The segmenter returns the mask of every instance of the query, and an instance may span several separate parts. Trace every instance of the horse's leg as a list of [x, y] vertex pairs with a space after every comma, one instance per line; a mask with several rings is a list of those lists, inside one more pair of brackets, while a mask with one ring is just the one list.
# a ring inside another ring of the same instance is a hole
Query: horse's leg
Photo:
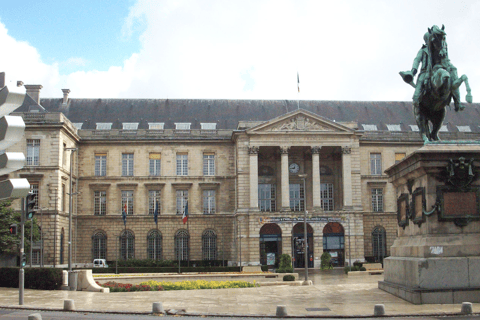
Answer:
[[432, 121], [432, 125], [431, 140], [436, 141], [440, 140], [438, 134], [446, 114], [445, 109], [446, 108], [443, 108], [435, 113], [431, 120]]
[[413, 107], [414, 115], [421, 137], [424, 142], [425, 143], [429, 141], [429, 132], [427, 131], [428, 127], [428, 123], [427, 123], [425, 115], [423, 115], [420, 111], [420, 107], [414, 103]]

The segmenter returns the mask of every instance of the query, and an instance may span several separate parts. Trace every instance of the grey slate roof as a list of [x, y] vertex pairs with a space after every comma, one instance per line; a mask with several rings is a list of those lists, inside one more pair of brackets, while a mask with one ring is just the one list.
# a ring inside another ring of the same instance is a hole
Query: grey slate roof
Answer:
[[[49, 112], [63, 112], [69, 120], [75, 123], [83, 123], [82, 129], [96, 129], [96, 122], [113, 122], [112, 129], [121, 129], [123, 122], [140, 122], [139, 129], [149, 128], [147, 122], [165, 122], [165, 129], [175, 128], [174, 122], [191, 122], [191, 129], [199, 129], [202, 122], [217, 122], [217, 129], [236, 129], [238, 121], [266, 121], [297, 109], [297, 101], [291, 100], [212, 100], [188, 99], [69, 99], [68, 106], [62, 105], [62, 99], [41, 99], [41, 105]], [[375, 124], [379, 130], [387, 130], [387, 124], [400, 124], [403, 131], [411, 131], [410, 125], [416, 125], [412, 112], [412, 102], [352, 101], [303, 101], [299, 102], [301, 108], [309, 111], [328, 119], [343, 122], [357, 122], [361, 131], [363, 129], [362, 124]], [[472, 132], [479, 132], [480, 104], [465, 104], [467, 108], [462, 112], [455, 112], [447, 107], [447, 115], [444, 123], [448, 126], [449, 132], [458, 132], [457, 126], [470, 126]], [[23, 112], [29, 111], [24, 104], [16, 111]]]

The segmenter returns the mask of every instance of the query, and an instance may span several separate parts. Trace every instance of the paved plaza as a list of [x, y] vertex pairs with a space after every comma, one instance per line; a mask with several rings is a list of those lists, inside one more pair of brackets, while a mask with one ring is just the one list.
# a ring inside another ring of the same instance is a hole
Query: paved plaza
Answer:
[[[64, 299], [73, 299], [77, 310], [93, 311], [136, 312], [149, 313], [152, 309], [152, 302], [162, 302], [165, 309], [185, 309], [187, 313], [196, 314], [257, 315], [263, 315], [274, 316], [278, 305], [285, 305], [289, 315], [300, 316], [304, 315], [313, 316], [340, 316], [373, 315], [374, 304], [384, 304], [387, 315], [447, 314], [460, 312], [461, 305], [443, 305], [439, 304], [425, 305], [414, 305], [378, 289], [377, 282], [383, 280], [383, 275], [357, 276], [346, 277], [341, 270], [335, 270], [331, 272], [310, 274], [310, 278], [313, 282], [314, 286], [291, 286], [287, 285], [259, 287], [255, 288], [203, 290], [150, 292], [101, 293], [74, 291], [57, 291], [25, 290], [24, 307], [42, 309], [63, 309]], [[18, 289], [0, 288], [0, 307], [18, 307]], [[480, 311], [480, 304], [473, 304], [474, 313]]]

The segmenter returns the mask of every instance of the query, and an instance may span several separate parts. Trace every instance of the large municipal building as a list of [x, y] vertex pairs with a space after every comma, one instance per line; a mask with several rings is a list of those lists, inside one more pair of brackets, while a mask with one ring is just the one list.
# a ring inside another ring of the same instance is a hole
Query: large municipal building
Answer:
[[[72, 259], [74, 264], [92, 262], [93, 258], [115, 259], [227, 260], [230, 265], [274, 265], [280, 254], [293, 255], [296, 267], [304, 267], [304, 216], [307, 216], [308, 261], [311, 267], [318, 268], [323, 251], [330, 252], [337, 267], [358, 260], [380, 261], [387, 256], [397, 233], [396, 199], [393, 187], [383, 171], [422, 146], [410, 102], [306, 101], [264, 100], [78, 99], [69, 98], [70, 90], [64, 89], [58, 98], [41, 98], [41, 85], [26, 85], [27, 95], [24, 104], [13, 113], [22, 116], [26, 125], [24, 141], [9, 150], [25, 152], [26, 166], [9, 176], [27, 178], [37, 198], [37, 218], [43, 232], [43, 243], [35, 243], [32, 258], [33, 264], [39, 264], [42, 257], [45, 265], [65, 265], [68, 261], [69, 225], [70, 209], [72, 218]], [[480, 105], [472, 104], [459, 114], [450, 109], [440, 133], [443, 140], [479, 139], [478, 121]], [[188, 211], [186, 224], [181, 220]], [[154, 218], [156, 209], [158, 213], [157, 224]]]

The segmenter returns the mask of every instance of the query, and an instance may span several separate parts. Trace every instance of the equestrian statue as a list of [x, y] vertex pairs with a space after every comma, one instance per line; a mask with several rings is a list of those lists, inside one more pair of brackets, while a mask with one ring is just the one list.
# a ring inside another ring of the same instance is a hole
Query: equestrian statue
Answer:
[[[421, 137], [425, 143], [440, 140], [438, 134], [444, 120], [446, 112], [445, 107], [450, 104], [453, 97], [454, 109], [456, 112], [464, 110], [465, 106], [461, 105], [459, 88], [462, 83], [465, 82], [467, 92], [466, 99], [467, 103], [472, 103], [471, 89], [469, 85], [467, 76], [463, 75], [458, 79], [456, 67], [449, 60], [446, 39], [445, 27], [440, 28], [435, 25], [431, 28], [428, 28], [428, 32], [424, 36], [424, 43], [414, 60], [411, 71], [399, 72], [404, 81], [414, 87], [415, 91], [413, 97], [413, 112]], [[415, 85], [413, 80], [421, 63], [421, 68]]]

